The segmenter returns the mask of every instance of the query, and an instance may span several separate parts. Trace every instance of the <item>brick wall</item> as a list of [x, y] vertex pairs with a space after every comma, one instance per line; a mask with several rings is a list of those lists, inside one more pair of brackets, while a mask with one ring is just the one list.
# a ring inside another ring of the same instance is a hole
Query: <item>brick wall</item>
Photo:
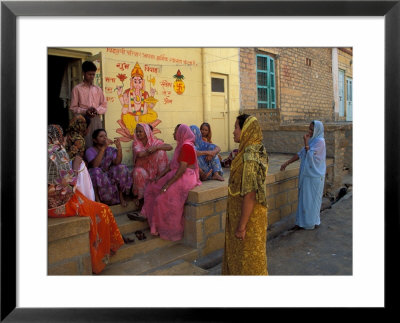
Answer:
[[314, 119], [320, 120], [324, 122], [334, 120], [334, 105], [332, 70], [332, 59], [331, 48], [241, 48], [240, 53], [241, 109], [245, 110], [257, 108], [256, 62], [255, 58], [257, 53], [265, 54], [275, 58], [277, 99], [277, 108], [280, 114], [280, 122], [284, 124], [300, 122], [307, 122]]

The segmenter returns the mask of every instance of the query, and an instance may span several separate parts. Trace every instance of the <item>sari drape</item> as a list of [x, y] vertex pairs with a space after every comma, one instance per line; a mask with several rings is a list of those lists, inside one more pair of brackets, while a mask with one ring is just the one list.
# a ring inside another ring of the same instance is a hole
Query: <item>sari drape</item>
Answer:
[[299, 182], [298, 191], [298, 206], [296, 212], [296, 225], [306, 229], [313, 229], [316, 225], [320, 225], [320, 211], [325, 180], [326, 166], [326, 149], [324, 137], [324, 128], [322, 122], [314, 119], [314, 132], [312, 137], [309, 142], [309, 150], [307, 151], [303, 147], [298, 153], [300, 160]]
[[[81, 115], [77, 115], [72, 118], [69, 124], [66, 134], [66, 146], [65, 146], [72, 164], [73, 159], [77, 156], [84, 158], [85, 146], [86, 146], [84, 137], [87, 129], [86, 119]], [[88, 170], [84, 161], [82, 161], [78, 174], [77, 182], [76, 186], [78, 190], [82, 193], [89, 199], [93, 201], [95, 200], [95, 196], [92, 181]]]
[[[125, 194], [129, 194], [132, 186], [132, 178], [131, 173], [126, 165], [122, 164], [116, 165], [113, 164], [113, 160], [117, 157], [117, 149], [113, 147], [108, 146], [99, 167], [93, 168], [89, 168], [90, 177], [91, 177], [94, 189], [97, 188], [100, 199], [100, 201], [108, 205], [112, 205], [120, 203], [118, 188]], [[86, 158], [89, 163], [96, 157], [98, 153], [94, 147], [91, 147], [86, 150]]]
[[[212, 172], [207, 179], [210, 179], [215, 172], [218, 172], [222, 177], [223, 172], [220, 159], [219, 159], [218, 155], [214, 156], [211, 161], [207, 161], [205, 156], [197, 156], [199, 167], [204, 173], [208, 173], [211, 169]], [[195, 149], [198, 151], [211, 151], [215, 149], [216, 145], [203, 140], [201, 132], [199, 128], [195, 125], [191, 125], [190, 128], [195, 136]]]
[[194, 135], [187, 125], [181, 124], [176, 133], [177, 146], [170, 164], [170, 171], [164, 176], [156, 182], [149, 183], [145, 190], [144, 197], [144, 204], [141, 212], [147, 219], [152, 234], [159, 233], [160, 237], [166, 240], [177, 241], [183, 239], [184, 223], [184, 216], [183, 218], [184, 205], [190, 190], [201, 183], [199, 176], [198, 164], [196, 162], [194, 169], [187, 167], [183, 175], [168, 188], [166, 192], [161, 193], [161, 189], [167, 181], [173, 177], [179, 168], [180, 164], [178, 160], [183, 144], [189, 145], [194, 148]]
[[[256, 117], [248, 117], [244, 123], [241, 135], [238, 154], [233, 161], [229, 178], [227, 210], [225, 234], [225, 245], [222, 269], [222, 275], [268, 275], [267, 266], [266, 244], [267, 236], [266, 176], [268, 168], [268, 155], [262, 143], [262, 132]], [[244, 240], [240, 240], [235, 237], [235, 232], [237, 228], [241, 217], [243, 200], [245, 195], [254, 191], [256, 192], [256, 203], [246, 226], [246, 234]]]
[[54, 125], [50, 125], [48, 131], [48, 217], [62, 217], [77, 216], [90, 217], [90, 229], [89, 234], [92, 271], [97, 274], [101, 272], [108, 262], [110, 255], [110, 251], [116, 252], [120, 246], [124, 244], [123, 239], [110, 209], [107, 205], [95, 202], [85, 197], [76, 187], [77, 176], [72, 169], [67, 152], [61, 143], [62, 133], [62, 129]]
[[132, 148], [133, 152], [133, 161], [134, 167], [132, 173], [133, 181], [133, 185], [132, 189], [134, 194], [141, 200], [144, 196], [144, 191], [146, 186], [150, 181], [155, 179], [159, 175], [167, 168], [169, 160], [166, 151], [162, 150], [157, 151], [148, 156], [142, 157], [137, 156], [139, 152], [146, 151], [149, 147], [159, 146], [165, 144], [162, 140], [155, 138], [148, 124], [139, 123], [143, 128], [147, 137], [147, 143], [145, 147], [140, 140], [137, 139], [136, 134], [134, 134], [134, 140]]

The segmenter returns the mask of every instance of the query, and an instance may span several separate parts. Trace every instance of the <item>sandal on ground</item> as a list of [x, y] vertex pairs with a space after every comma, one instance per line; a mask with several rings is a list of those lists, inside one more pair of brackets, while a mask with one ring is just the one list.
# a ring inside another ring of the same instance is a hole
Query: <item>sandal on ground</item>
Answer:
[[122, 236], [125, 244], [132, 243], [135, 241], [135, 240], [128, 237]]
[[131, 213], [127, 213], [128, 218], [131, 220], [145, 222], [147, 220], [146, 217], [142, 216], [139, 212], [129, 212]]
[[140, 240], [142, 240], [146, 239], [146, 236], [145, 235], [142, 231], [138, 230], [135, 232], [136, 237]]

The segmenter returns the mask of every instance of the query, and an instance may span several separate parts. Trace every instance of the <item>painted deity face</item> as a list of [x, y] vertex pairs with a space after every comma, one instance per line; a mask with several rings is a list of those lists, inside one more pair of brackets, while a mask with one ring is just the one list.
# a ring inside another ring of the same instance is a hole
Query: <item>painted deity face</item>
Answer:
[[94, 142], [100, 145], [105, 145], [107, 142], [108, 141], [107, 134], [105, 131], [100, 131], [97, 136], [96, 139], [93, 139]]
[[146, 139], [147, 137], [143, 127], [141, 125], [137, 125], [136, 128], [136, 137], [140, 140], [142, 141]]
[[209, 133], [209, 127], [206, 125], [202, 125], [200, 129], [202, 136], [203, 137], [207, 137]]
[[136, 76], [132, 78], [131, 79], [131, 87], [133, 87], [135, 89], [142, 89], [143, 87], [143, 80], [140, 76]]
[[235, 126], [233, 133], [234, 137], [234, 142], [239, 143], [240, 143], [240, 138], [242, 130], [240, 128], [238, 119], [237, 121], [236, 119]]
[[309, 133], [311, 139], [312, 138], [314, 130], [314, 123], [310, 123], [309, 129]]
[[94, 71], [87, 71], [89, 72], [84, 72], [83, 74], [84, 78], [84, 82], [85, 81], [89, 83], [92, 84], [94, 80], [96, 72]]

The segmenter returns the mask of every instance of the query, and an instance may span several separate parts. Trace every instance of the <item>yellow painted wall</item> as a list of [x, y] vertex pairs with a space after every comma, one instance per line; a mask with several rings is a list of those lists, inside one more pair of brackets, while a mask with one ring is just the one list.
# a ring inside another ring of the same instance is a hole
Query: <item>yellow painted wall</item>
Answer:
[[[122, 137], [116, 130], [122, 127], [117, 123], [121, 118], [122, 107], [118, 99], [117, 88], [123, 84], [125, 89], [129, 88], [131, 72], [137, 62], [144, 73], [145, 85], [145, 90], [150, 93], [150, 87], [155, 90], [154, 98], [159, 101], [154, 105], [154, 110], [158, 115], [160, 122], [156, 127], [160, 132], [156, 134], [157, 137], [175, 146], [172, 134], [176, 124], [180, 123], [200, 125], [205, 119], [211, 109], [210, 105], [211, 85], [211, 73], [217, 73], [227, 75], [228, 79], [228, 125], [229, 151], [237, 146], [233, 141], [232, 134], [235, 119], [239, 112], [239, 95], [238, 48], [102, 48], [69, 48], [72, 50], [92, 53], [94, 55], [102, 53], [102, 62], [103, 90], [109, 105], [105, 117], [105, 125], [109, 138]], [[185, 91], [181, 94], [177, 94], [174, 90], [175, 75], [179, 69], [184, 78]], [[123, 162], [132, 165], [131, 141], [122, 143], [124, 155]], [[120, 74], [125, 74], [126, 80], [122, 83], [118, 76]], [[218, 138], [213, 137], [213, 142], [218, 145]]]

